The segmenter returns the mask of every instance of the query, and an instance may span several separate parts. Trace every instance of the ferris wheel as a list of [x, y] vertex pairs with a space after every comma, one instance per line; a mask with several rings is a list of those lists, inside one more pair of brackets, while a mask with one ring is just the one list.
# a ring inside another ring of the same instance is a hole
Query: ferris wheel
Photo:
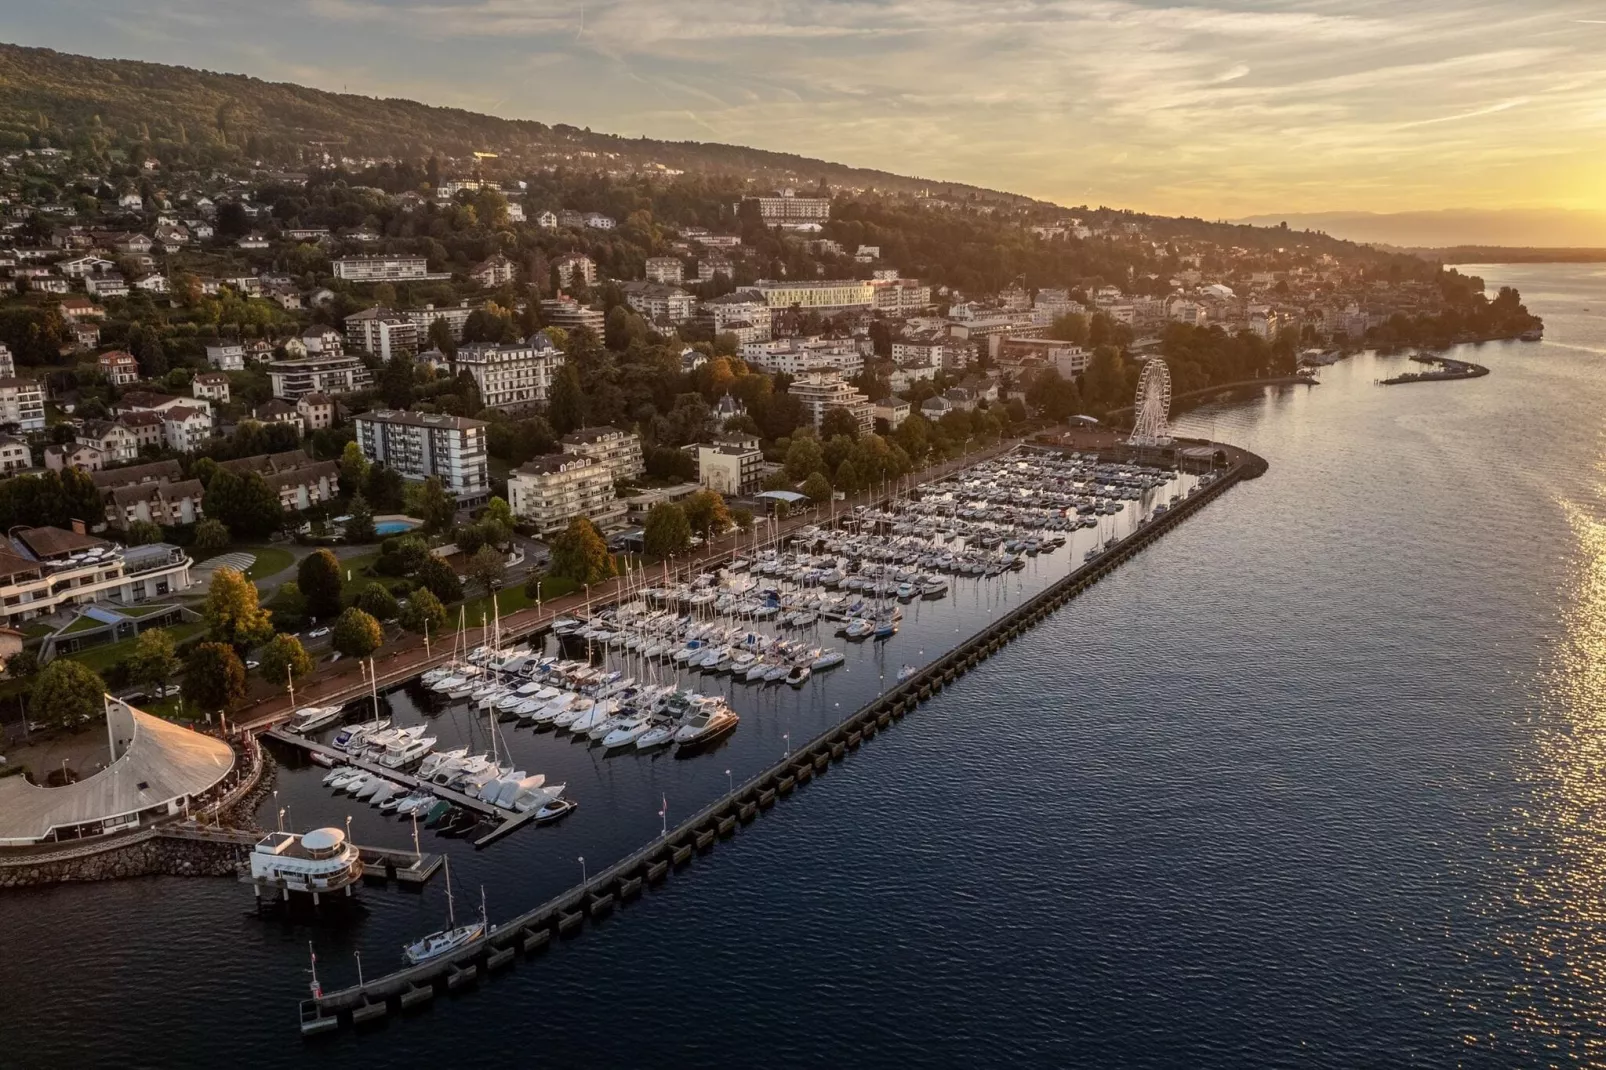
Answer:
[[1162, 359], [1155, 357], [1145, 362], [1136, 392], [1134, 406], [1134, 426], [1128, 441], [1130, 445], [1149, 447], [1168, 445], [1172, 442], [1168, 424], [1169, 409], [1171, 401], [1171, 381], [1168, 368]]

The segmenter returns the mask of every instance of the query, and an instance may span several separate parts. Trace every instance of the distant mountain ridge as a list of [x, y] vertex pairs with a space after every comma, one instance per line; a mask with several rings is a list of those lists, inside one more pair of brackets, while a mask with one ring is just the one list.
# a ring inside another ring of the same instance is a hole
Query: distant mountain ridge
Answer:
[[1443, 210], [1390, 213], [1345, 212], [1266, 214], [1248, 217], [1234, 221], [1255, 226], [1273, 226], [1286, 221], [1291, 229], [1320, 231], [1346, 240], [1411, 249], [1444, 249], [1455, 247], [1556, 248], [1574, 250], [1606, 246], [1606, 212], [1558, 209], [1518, 210], [1447, 209]]
[[478, 150], [513, 151], [528, 156], [575, 156], [577, 169], [664, 167], [689, 172], [717, 172], [780, 185], [825, 182], [841, 186], [939, 194], [1029, 204], [1031, 198], [959, 183], [936, 181], [736, 145], [627, 138], [563, 125], [502, 118], [402, 99], [337, 93], [250, 77], [133, 60], [105, 59], [0, 43], [0, 149], [25, 147], [31, 138], [55, 130], [81, 137], [98, 125], [153, 142], [214, 143], [241, 152], [254, 147], [262, 155], [319, 146], [337, 154], [421, 159], [436, 154], [463, 158]]

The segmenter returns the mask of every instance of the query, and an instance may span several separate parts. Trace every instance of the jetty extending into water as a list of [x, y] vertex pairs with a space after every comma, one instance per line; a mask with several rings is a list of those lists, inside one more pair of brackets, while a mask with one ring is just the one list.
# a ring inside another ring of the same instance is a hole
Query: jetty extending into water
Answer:
[[1440, 356], [1433, 356], [1417, 354], [1410, 357], [1412, 361], [1428, 366], [1437, 370], [1406, 373], [1380, 380], [1378, 385], [1399, 385], [1409, 383], [1444, 381], [1478, 378], [1489, 374], [1489, 369], [1482, 365]]
[[1260, 457], [1234, 449], [1229, 451], [1229, 468], [1208, 486], [1200, 489], [1009, 612], [990, 622], [983, 630], [759, 772], [630, 855], [520, 915], [497, 924], [485, 938], [433, 960], [301, 1001], [299, 1012], [301, 1032], [309, 1036], [339, 1029], [343, 1023], [363, 1024], [428, 1003], [442, 990], [456, 991], [489, 974], [512, 967], [518, 957], [545, 950], [553, 940], [579, 935], [588, 919], [596, 924], [741, 828], [896, 723], [1065, 604], [1240, 481], [1260, 477], [1268, 467]]

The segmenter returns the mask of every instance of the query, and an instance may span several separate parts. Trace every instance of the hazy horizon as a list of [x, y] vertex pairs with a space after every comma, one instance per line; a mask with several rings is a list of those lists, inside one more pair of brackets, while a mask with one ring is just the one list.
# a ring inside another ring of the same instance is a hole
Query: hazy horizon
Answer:
[[111, 0], [64, 0], [8, 10], [7, 36], [20, 44], [243, 73], [264, 78], [670, 140], [720, 141], [807, 155], [852, 165], [997, 188], [1056, 201], [1203, 217], [1460, 209], [1606, 209], [1598, 179], [1606, 152], [1595, 132], [1606, 113], [1606, 77], [1591, 59], [1606, 43], [1606, 22], [1594, 5], [1570, 0], [1417, 5], [1407, 13], [1381, 0], [1168, 4], [1146, 0], [1013, 0], [981, 12], [956, 0], [825, 0], [805, 8], [778, 0], [755, 0], [736, 9], [708, 0], [303, 0], [267, 7], [230, 0], [161, 0], [135, 12]]

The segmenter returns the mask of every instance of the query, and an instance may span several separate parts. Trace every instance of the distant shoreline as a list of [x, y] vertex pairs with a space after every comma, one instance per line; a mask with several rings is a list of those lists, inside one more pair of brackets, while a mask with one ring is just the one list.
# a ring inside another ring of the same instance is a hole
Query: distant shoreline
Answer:
[[1427, 260], [1446, 264], [1495, 263], [1509, 264], [1522, 263], [1595, 263], [1606, 262], [1606, 248], [1567, 248], [1476, 246], [1454, 246], [1437, 248], [1401, 248], [1397, 250]]

